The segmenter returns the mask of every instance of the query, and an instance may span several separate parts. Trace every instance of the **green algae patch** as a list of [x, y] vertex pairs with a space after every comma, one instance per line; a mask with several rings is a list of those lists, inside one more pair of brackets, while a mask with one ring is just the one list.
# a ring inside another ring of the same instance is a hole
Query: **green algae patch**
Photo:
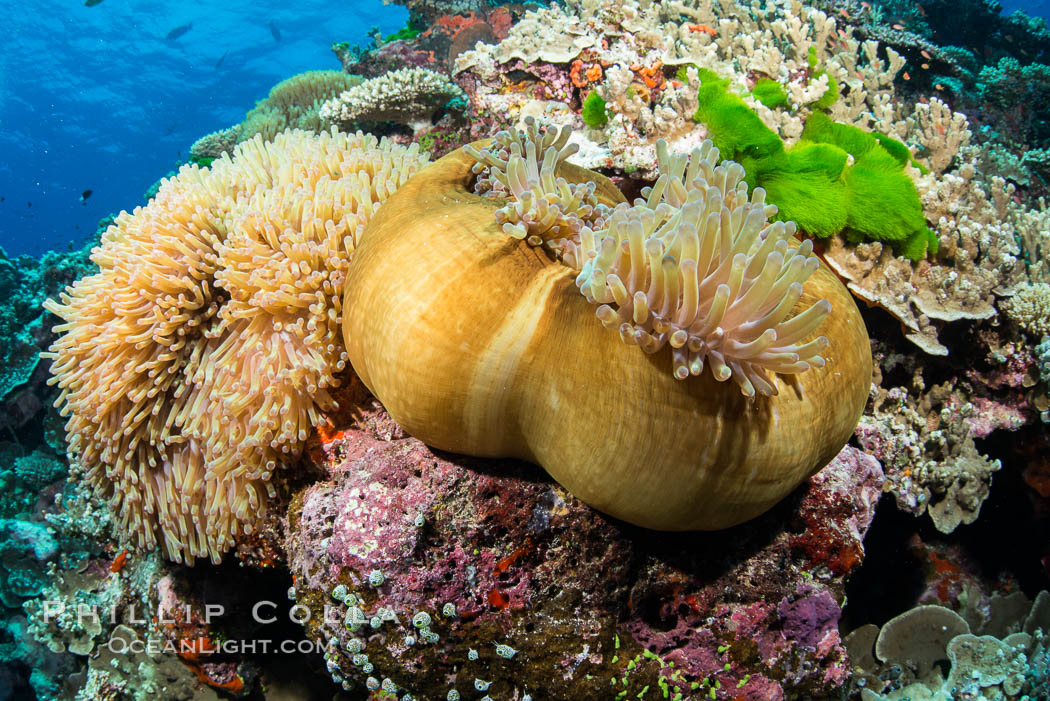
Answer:
[[[816, 108], [807, 120], [801, 139], [790, 149], [729, 86], [729, 82], [708, 69], [700, 69], [699, 107], [693, 118], [704, 125], [723, 158], [735, 160], [746, 169], [748, 186], [765, 188], [768, 201], [778, 207], [777, 220], [792, 220], [807, 234], [823, 239], [842, 232], [851, 242], [878, 241], [891, 245], [897, 254], [916, 261], [937, 250], [937, 236], [927, 227], [917, 189], [904, 168], [913, 161], [906, 145], [887, 136], [833, 121], [827, 114]], [[828, 107], [838, 97], [837, 86]], [[830, 86], [825, 98], [833, 92]]]
[[607, 126], [609, 119], [605, 100], [595, 91], [592, 90], [585, 98], [582, 106], [581, 117], [586, 125], [593, 129], [601, 129]]
[[698, 96], [699, 107], [693, 117], [694, 121], [705, 124], [709, 130], [709, 136], [724, 158], [730, 158], [739, 162], [751, 173], [742, 157], [765, 159], [784, 154], [784, 144], [777, 134], [763, 123], [757, 114], [737, 95], [728, 90], [729, 82], [708, 69], [699, 69], [698, 73], [701, 83]]
[[899, 254], [914, 260], [921, 259], [927, 251], [936, 252], [938, 244], [937, 236], [927, 227], [918, 193], [912, 181], [904, 171], [906, 146], [887, 137], [882, 138], [853, 126], [834, 122], [823, 112], [815, 112], [808, 118], [801, 140], [831, 145], [841, 149], [853, 159], [853, 165], [843, 170], [842, 180], [848, 194], [847, 236], [852, 240], [877, 240], [890, 243]]
[[784, 89], [778, 81], [768, 78], [758, 78], [752, 91], [752, 94], [756, 100], [768, 108], [774, 109], [778, 107], [788, 108], [789, 104], [788, 97]]

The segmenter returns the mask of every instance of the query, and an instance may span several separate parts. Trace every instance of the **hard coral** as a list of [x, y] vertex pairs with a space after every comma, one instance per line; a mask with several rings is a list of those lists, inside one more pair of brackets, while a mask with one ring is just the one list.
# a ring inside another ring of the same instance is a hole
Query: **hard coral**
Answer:
[[[513, 199], [485, 197], [472, 193], [475, 149], [449, 154], [408, 183], [372, 221], [348, 274], [344, 336], [353, 368], [403, 428], [435, 447], [474, 455], [519, 457], [541, 464], [571, 492], [595, 508], [642, 526], [673, 530], [726, 527], [762, 513], [835, 455], [851, 434], [870, 389], [871, 361], [866, 331], [850, 295], [830, 271], [816, 262], [783, 224], [766, 226], [767, 209], [758, 190], [748, 198], [738, 164], [712, 165], [718, 156], [709, 150], [672, 163], [670, 172], [632, 210], [604, 177], [560, 161], [558, 143], [543, 137], [538, 144], [509, 146], [502, 176], [498, 152], [484, 157], [490, 174]], [[541, 172], [536, 151], [546, 149]], [[601, 219], [611, 205], [610, 228]], [[504, 209], [502, 230], [494, 214]]]
[[1023, 330], [1034, 338], [1041, 338], [1050, 334], [1050, 284], [1044, 283], [1036, 283], [1021, 287], [1017, 290], [1017, 294], [1002, 305], [1003, 310], [1009, 318], [1016, 322]]
[[320, 70], [300, 73], [282, 81], [272, 88], [266, 98], [259, 101], [240, 124], [206, 135], [193, 144], [190, 150], [191, 159], [205, 164], [225, 152], [232, 152], [235, 145], [259, 134], [265, 140], [272, 140], [279, 132], [289, 129], [299, 129], [316, 132], [325, 130], [318, 113], [324, 101], [362, 82], [363, 78], [338, 71]]
[[999, 614], [999, 618], [977, 620], [939, 605], [919, 605], [886, 622], [879, 631], [871, 624], [851, 633], [846, 642], [855, 661], [854, 673], [864, 681], [857, 686], [864, 688], [862, 698], [867, 701], [907, 698], [957, 699], [968, 698], [1024, 699], [1039, 697], [1032, 685], [1035, 680], [1025, 673], [1046, 655], [1047, 612], [1050, 608], [1050, 594], [1043, 590], [1032, 603], [1021, 594], [992, 599], [992, 615]]
[[47, 308], [65, 321], [56, 329], [65, 332], [48, 353], [72, 451], [97, 495], [108, 501], [121, 530], [139, 547], [152, 548], [161, 542], [168, 556], [178, 562], [208, 555], [214, 562], [265, 510], [274, 472], [295, 459], [322, 407], [333, 404], [327, 391], [346, 362], [338, 334], [346, 259], [376, 207], [427, 160], [417, 152], [361, 135], [291, 131], [266, 144], [258, 137], [206, 168], [184, 166], [147, 207], [121, 213], [92, 255], [101, 272], [80, 280]]
[[367, 81], [347, 90], [325, 102], [320, 111], [321, 118], [330, 124], [345, 126], [361, 121], [374, 122], [390, 121], [412, 125], [428, 125], [432, 115], [453, 99], [463, 95], [462, 90], [443, 75], [425, 68], [404, 68]]

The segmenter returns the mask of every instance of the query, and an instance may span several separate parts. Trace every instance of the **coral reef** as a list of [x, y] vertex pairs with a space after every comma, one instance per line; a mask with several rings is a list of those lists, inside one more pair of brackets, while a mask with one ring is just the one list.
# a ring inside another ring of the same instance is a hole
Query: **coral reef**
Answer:
[[[219, 634], [215, 627], [202, 624], [200, 600], [184, 591], [176, 591], [175, 581], [181, 581], [180, 575], [156, 553], [132, 556], [127, 550], [104, 552], [97, 547], [85, 549], [73, 547], [74, 542], [101, 543], [111, 537], [108, 511], [80, 486], [67, 489], [64, 508], [47, 516], [48, 525], [62, 545], [60, 554], [47, 564], [46, 583], [37, 597], [28, 599], [23, 606], [27, 614], [15, 640], [18, 646], [37, 655], [31, 680], [37, 699], [155, 698], [188, 699], [218, 699], [214, 689], [237, 691], [248, 686], [241, 682], [232, 685], [218, 674], [222, 667], [239, 668], [227, 658], [208, 660], [207, 668], [194, 667], [186, 651]], [[250, 679], [258, 674], [243, 666], [239, 671]]]
[[47, 393], [39, 379], [42, 373], [35, 380], [34, 373], [38, 366], [40, 351], [46, 348], [52, 338], [41, 305], [45, 298], [56, 296], [65, 286], [94, 269], [88, 258], [90, 244], [74, 252], [64, 253], [49, 251], [38, 260], [28, 256], [11, 259], [0, 248], [0, 293], [5, 303], [0, 315], [0, 407], [0, 429], [16, 431], [37, 414], [44, 405]]
[[346, 365], [338, 337], [346, 258], [373, 209], [426, 162], [415, 148], [406, 149], [368, 136], [290, 131], [265, 144], [258, 136], [206, 168], [185, 165], [145, 208], [121, 214], [92, 255], [101, 272], [80, 280], [47, 308], [65, 321], [57, 329], [64, 334], [46, 354], [59, 387], [71, 452], [84, 468], [84, 477], [109, 505], [130, 543], [141, 548], [160, 546], [176, 562], [206, 556], [217, 562], [239, 534], [248, 534], [274, 492], [270, 479], [277, 470], [294, 461], [312, 426], [322, 421], [317, 407], [332, 405], [327, 389], [339, 383], [333, 376]]
[[[85, 699], [333, 698], [412, 699], [906, 699], [1050, 699], [1050, 595], [1050, 475], [1050, 212], [1045, 205], [1050, 175], [1050, 33], [1044, 23], [985, 0], [776, 0], [570, 0], [545, 6], [478, 0], [394, 0], [410, 9], [408, 25], [386, 38], [371, 30], [369, 47], [332, 46], [345, 71], [312, 71], [281, 82], [239, 124], [200, 139], [188, 165], [150, 188], [150, 205], [105, 222], [97, 249], [0, 260], [0, 698]], [[856, 428], [778, 487], [755, 519], [716, 533], [655, 533], [604, 514], [672, 519], [725, 517], [761, 474], [738, 466], [766, 443], [811, 452], [833, 428], [823, 412], [801, 421], [780, 407], [843, 365], [833, 312], [854, 298], [867, 303], [853, 319], [872, 336], [854, 349], [875, 360], [872, 382], [827, 382], [828, 401], [865, 407]], [[694, 497], [690, 475], [650, 476], [679, 450], [691, 468], [713, 455], [726, 478]], [[471, 149], [438, 191], [406, 183], [426, 162], [508, 129]], [[699, 385], [712, 405], [667, 421], [661, 403]], [[548, 465], [574, 453], [586, 468], [582, 487], [567, 478], [494, 453]], [[357, 267], [383, 264], [388, 284], [347, 289]], [[261, 655], [235, 645], [285, 641], [304, 654]], [[726, 426], [755, 426], [770, 406], [780, 428], [759, 438]], [[689, 266], [712, 233], [710, 285]], [[372, 226], [390, 228], [380, 261], [367, 259]], [[450, 417], [463, 422], [436, 439], [419, 427]], [[849, 292], [811, 290], [832, 269]], [[792, 344], [788, 326], [808, 313], [814, 326]], [[355, 376], [347, 361], [367, 342], [371, 358]], [[608, 447], [627, 464], [620, 474], [603, 467]], [[631, 393], [639, 376], [658, 378], [652, 391]], [[53, 400], [69, 413], [70, 445]], [[360, 127], [386, 139], [334, 133]], [[471, 245], [445, 246], [456, 229]], [[712, 331], [699, 319], [729, 319]], [[260, 601], [278, 622], [256, 616]]]
[[373, 399], [348, 423], [336, 423], [314, 453], [327, 466], [329, 477], [298, 494], [290, 512], [287, 551], [296, 586], [288, 593], [310, 614], [304, 627], [311, 638], [327, 646], [328, 669], [334, 680], [351, 689], [394, 688], [415, 698], [443, 698], [453, 690], [464, 699], [485, 692], [496, 698], [634, 698], [637, 694], [687, 698], [824, 696], [842, 685], [847, 664], [836, 628], [843, 576], [857, 567], [864, 553], [861, 544], [881, 488], [881, 473], [872, 459], [848, 447], [808, 485], [797, 506], [808, 525], [792, 536], [781, 529], [794, 503], [728, 533], [677, 535], [655, 540], [651, 534], [601, 517], [527, 465], [478, 461], [435, 453], [403, 432]]
[[1026, 279], [1017, 241], [1027, 236], [1036, 237], [1039, 225], [1022, 222], [1019, 208], [1012, 200], [1013, 188], [1000, 179], [993, 178], [990, 198], [983, 187], [974, 181], [975, 168], [966, 163], [955, 172], [933, 177], [924, 175], [919, 182], [927, 218], [935, 223], [942, 243], [938, 257], [930, 263], [915, 264], [896, 257], [880, 243], [850, 245], [840, 240], [832, 240], [824, 258], [847, 281], [847, 285], [859, 297], [884, 309], [900, 321], [906, 337], [930, 355], [946, 355], [949, 349], [938, 340], [940, 330], [946, 322], [990, 319], [996, 315], [996, 294], [1009, 292]]
[[[958, 698], [987, 698], [1010, 699], [1035, 698], [1033, 680], [1026, 676], [1038, 660], [1045, 658], [1050, 620], [1050, 593], [1042, 591], [1033, 603], [1019, 594], [1009, 598], [992, 599], [992, 618], [971, 622], [949, 608], [938, 605], [919, 605], [890, 620], [879, 629], [870, 625], [850, 633], [845, 642], [854, 663], [854, 684], [862, 688], [861, 698], [865, 701], [888, 701], [907, 698], [951, 699]], [[947, 675], [937, 663], [948, 661]], [[1003, 617], [996, 617], [997, 610], [1011, 612]]]
[[325, 101], [362, 82], [363, 78], [338, 71], [319, 70], [301, 73], [282, 81], [272, 88], [268, 96], [257, 103], [240, 124], [206, 135], [193, 144], [190, 149], [190, 160], [205, 166], [223, 153], [232, 153], [237, 144], [259, 135], [263, 140], [270, 141], [283, 130], [298, 129], [317, 133], [325, 130], [326, 126], [319, 114], [322, 105]]
[[1041, 338], [1050, 334], [1050, 284], [1040, 282], [1022, 287], [1016, 290], [1016, 294], [1001, 305], [1004, 312], [1012, 320], [1027, 334], [1034, 339]]
[[748, 95], [759, 77], [779, 83], [790, 104], [775, 110], [755, 100], [754, 105], [764, 121], [791, 145], [801, 135], [805, 119], [833, 84], [850, 87], [849, 96], [829, 105], [833, 119], [864, 127], [876, 127], [887, 133], [895, 115], [887, 103], [893, 92], [892, 81], [903, 65], [903, 59], [891, 52], [888, 61], [878, 57], [877, 44], [861, 45], [847, 28], [839, 37], [835, 19], [808, 7], [772, 5], [762, 10], [735, 3], [632, 3], [570, 2], [565, 9], [555, 6], [528, 13], [497, 46], [484, 46], [461, 55], [454, 66], [457, 79], [480, 107], [534, 113], [528, 102], [544, 99], [539, 85], [526, 84], [510, 89], [502, 75], [522, 61], [526, 73], [542, 69], [544, 64], [571, 67], [576, 88], [596, 88], [616, 116], [607, 131], [588, 133], [580, 139], [594, 142], [581, 147], [580, 165], [605, 165], [651, 172], [655, 164], [655, 139], [666, 138], [675, 150], [688, 150], [688, 143], [705, 135], [690, 135], [696, 128], [689, 120], [696, 111], [697, 75], [681, 68], [692, 64], [729, 78], [732, 90]]
[[701, 80], [695, 121], [705, 124], [714, 142], [728, 158], [740, 161], [748, 173], [748, 185], [764, 187], [781, 220], [795, 221], [804, 234], [824, 238], [845, 231], [851, 240], [876, 240], [891, 244], [900, 255], [916, 261], [936, 252], [940, 241], [926, 225], [917, 191], [904, 169], [912, 160], [907, 148], [901, 142], [832, 120], [822, 109], [815, 109], [806, 120], [801, 136], [789, 150], [738, 95], [727, 92], [728, 82], [705, 68], [696, 72]]
[[444, 75], [425, 68], [403, 68], [366, 81], [326, 101], [321, 107], [319, 114], [324, 123], [337, 125], [341, 128], [348, 128], [363, 122], [394, 122], [411, 126], [416, 132], [431, 125], [431, 117], [453, 100], [462, 96], [462, 91]]
[[394, 0], [399, 4], [404, 6], [410, 11], [410, 22], [415, 21], [422, 24], [429, 25], [441, 16], [460, 15], [481, 11], [490, 4], [498, 4], [497, 2], [488, 0]]
[[506, 37], [510, 27], [525, 13], [526, 7], [515, 2], [493, 7], [481, 7], [465, 13], [449, 12], [428, 22], [411, 15], [405, 30], [381, 40], [376, 36], [376, 46], [370, 48], [352, 47], [347, 44], [337, 44], [332, 47], [347, 73], [374, 77], [406, 67], [424, 67], [444, 72], [450, 69], [459, 55], [465, 51], [473, 49], [477, 43], [495, 43]]
[[951, 532], [961, 524], [973, 524], [990, 489], [993, 476], [1001, 467], [1000, 462], [978, 452], [973, 439], [984, 439], [997, 430], [1017, 431], [1034, 417], [1027, 398], [1034, 358], [1028, 350], [1013, 343], [1001, 344], [995, 337], [984, 337], [987, 356], [971, 367], [934, 382], [941, 369], [895, 352], [883, 343], [875, 343], [876, 374], [871, 401], [855, 433], [861, 447], [880, 461], [887, 474], [886, 490], [896, 497], [898, 508], [917, 515], [928, 512], [939, 531]]
[[[715, 73], [727, 81], [727, 88], [791, 149], [803, 136], [808, 117], [824, 108], [835, 121], [885, 135], [908, 145], [914, 163], [906, 169], [922, 197], [923, 216], [935, 233], [930, 246], [940, 251], [927, 262], [903, 261], [881, 243], [853, 243], [833, 237], [824, 256], [860, 297], [887, 310], [905, 326], [907, 336], [929, 353], [944, 354], [948, 348], [936, 339], [944, 323], [988, 319], [996, 314], [995, 297], [1027, 280], [1043, 280], [1042, 253], [1049, 228], [1043, 211], [1016, 203], [1013, 187], [1000, 179], [975, 179], [977, 155], [966, 150], [972, 135], [968, 120], [936, 96], [902, 101], [894, 84], [908, 60], [892, 48], [856, 33], [848, 12], [833, 15], [795, 3], [770, 5], [760, 10], [741, 4], [576, 1], [527, 13], [503, 41], [460, 54], [453, 75], [470, 97], [474, 111], [500, 113], [516, 124], [530, 115], [579, 129], [572, 141], [581, 147], [572, 161], [585, 167], [614, 168], [633, 178], [653, 178], [656, 169], [655, 141], [666, 138], [672, 152], [687, 152], [712, 133], [689, 119], [698, 111], [697, 92], [704, 89], [701, 72]], [[582, 99], [593, 92], [603, 99], [612, 117], [603, 129], [587, 129], [582, 117]], [[754, 91], [762, 95], [783, 94], [784, 99], [765, 105]], [[822, 105], [821, 100], [837, 91], [839, 98]]]

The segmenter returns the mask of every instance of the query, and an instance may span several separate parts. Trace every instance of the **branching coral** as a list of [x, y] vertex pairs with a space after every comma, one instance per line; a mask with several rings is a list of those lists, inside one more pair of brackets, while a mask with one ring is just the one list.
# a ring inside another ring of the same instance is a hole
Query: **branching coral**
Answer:
[[[595, 508], [639, 525], [670, 530], [723, 528], [762, 513], [835, 455], [850, 436], [869, 393], [871, 362], [866, 331], [849, 293], [826, 267], [811, 262], [808, 245], [797, 242], [786, 224], [766, 225], [767, 207], [758, 191], [750, 197], [737, 164], [714, 165], [717, 155], [709, 146], [687, 159], [666, 157], [669, 172], [632, 208], [606, 178], [564, 162], [566, 135], [530, 129], [500, 136], [490, 154], [480, 142], [442, 158], [400, 189], [370, 223], [348, 271], [344, 329], [347, 352], [357, 374], [404, 429], [434, 447], [473, 455], [519, 457], [540, 464], [573, 494]], [[594, 319], [610, 322], [622, 313], [631, 317], [629, 338], [652, 352], [670, 344], [671, 352], [641, 353]], [[568, 202], [584, 213], [573, 219]]]
[[1050, 335], [1050, 284], [1044, 283], [1036, 283], [1018, 288], [1017, 294], [1001, 305], [1007, 316], [1013, 320], [1027, 333], [1036, 339]]
[[160, 543], [176, 562], [207, 556], [216, 562], [238, 534], [248, 533], [274, 491], [270, 481], [275, 471], [294, 459], [323, 407], [333, 405], [326, 389], [339, 384], [334, 375], [346, 365], [339, 337], [342, 290], [348, 256], [375, 208], [426, 162], [418, 152], [365, 136], [291, 131], [265, 143], [258, 136], [206, 168], [184, 166], [147, 207], [121, 214], [92, 255], [101, 272], [79, 281], [47, 308], [65, 321], [56, 329], [64, 332], [48, 353], [71, 448], [95, 493], [109, 502], [117, 523], [135, 545], [148, 549]]
[[730, 78], [732, 91], [745, 95], [759, 87], [752, 101], [764, 122], [790, 145], [801, 135], [806, 118], [815, 109], [829, 108], [833, 120], [893, 134], [902, 112], [894, 99], [893, 80], [907, 62], [901, 55], [872, 41], [862, 43], [853, 36], [853, 27], [840, 25], [834, 17], [798, 3], [769, 3], [762, 7], [749, 2], [615, 0], [572, 0], [563, 7], [555, 6], [528, 13], [499, 45], [479, 47], [458, 56], [454, 70], [464, 88], [477, 80], [477, 86], [468, 88], [481, 108], [527, 114], [529, 93], [509, 86], [505, 73], [517, 58], [529, 64], [568, 64], [575, 60], [606, 67], [591, 87], [621, 119], [613, 119], [605, 131], [576, 137], [588, 145], [581, 149], [581, 165], [639, 169], [651, 176], [655, 163], [655, 141], [664, 137], [678, 150], [689, 150], [706, 136], [687, 120], [695, 110], [695, 80], [664, 80], [667, 68], [697, 65]]

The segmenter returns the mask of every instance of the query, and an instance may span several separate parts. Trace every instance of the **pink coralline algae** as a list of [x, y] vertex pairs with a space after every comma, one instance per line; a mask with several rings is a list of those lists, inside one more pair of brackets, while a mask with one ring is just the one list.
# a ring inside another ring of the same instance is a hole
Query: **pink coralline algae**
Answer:
[[875, 507], [881, 494], [885, 478], [880, 464], [870, 455], [848, 448], [843, 450], [829, 466], [811, 478], [811, 487], [799, 508], [799, 516], [806, 525], [806, 530], [790, 539], [792, 546], [802, 551], [811, 566], [825, 566], [837, 575], [847, 575], [858, 565], [863, 557], [863, 538], [874, 517]]
[[[843, 685], [849, 664], [836, 632], [843, 592], [842, 561], [860, 561], [860, 543], [879, 492], [877, 464], [849, 447], [805, 487], [756, 521], [722, 532], [678, 534], [653, 532], [613, 521], [577, 501], [533, 466], [519, 462], [470, 459], [437, 452], [406, 436], [374, 401], [358, 412], [352, 424], [325, 431], [312, 456], [328, 469], [327, 479], [301, 490], [292, 501], [285, 544], [296, 587], [289, 594], [312, 614], [305, 625], [307, 635], [325, 646], [329, 674], [347, 689], [384, 685], [419, 698], [444, 698], [453, 689], [463, 698], [475, 698], [481, 688], [493, 698], [633, 698], [644, 692], [666, 698], [769, 699], [827, 695]], [[789, 535], [785, 527], [797, 509], [815, 514], [801, 534]], [[826, 528], [812, 529], [818, 512]]]
[[1025, 403], [1010, 404], [1000, 403], [986, 398], [978, 397], [971, 400], [975, 410], [973, 415], [966, 420], [969, 425], [975, 438], [985, 438], [998, 428], [1013, 431], [1020, 429], [1028, 420]]

